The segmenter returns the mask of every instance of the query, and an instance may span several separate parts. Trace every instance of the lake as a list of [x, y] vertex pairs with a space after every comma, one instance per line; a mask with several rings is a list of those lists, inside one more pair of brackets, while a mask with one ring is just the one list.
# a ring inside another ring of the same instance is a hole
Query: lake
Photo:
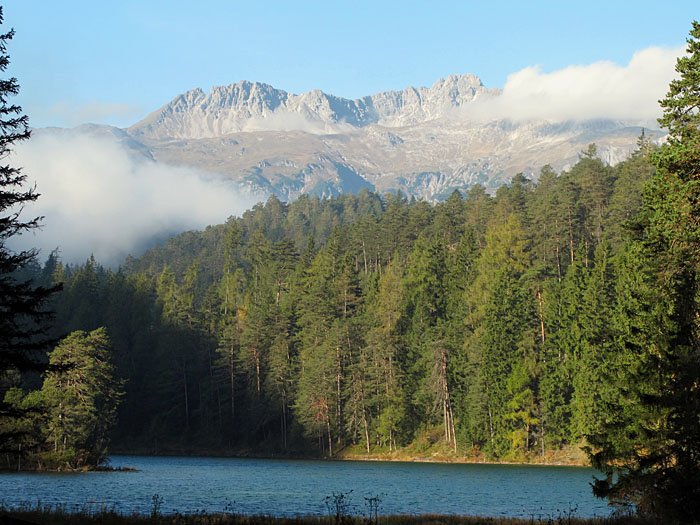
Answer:
[[593, 497], [589, 484], [595, 471], [591, 469], [571, 467], [340, 461], [128, 456], [112, 456], [110, 465], [114, 467], [133, 467], [139, 471], [68, 473], [0, 473], [0, 502], [6, 505], [33, 504], [63, 504], [72, 509], [87, 503], [97, 508], [108, 507], [123, 513], [152, 513], [156, 493], [163, 513], [189, 513], [205, 510], [209, 513], [226, 511], [247, 514], [267, 514], [276, 516], [327, 515], [326, 498], [334, 494], [351, 492], [348, 496], [351, 514], [368, 514], [366, 498], [380, 497], [379, 514], [421, 514], [428, 513], [535, 518], [556, 517], [574, 511], [577, 517], [607, 516], [610, 512], [606, 502]]

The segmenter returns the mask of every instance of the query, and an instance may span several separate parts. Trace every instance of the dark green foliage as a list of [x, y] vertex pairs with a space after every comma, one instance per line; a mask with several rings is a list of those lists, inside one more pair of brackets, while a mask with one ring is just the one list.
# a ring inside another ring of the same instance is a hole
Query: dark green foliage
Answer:
[[[105, 270], [92, 258], [80, 266], [63, 266], [52, 254], [45, 267], [32, 270], [39, 277], [49, 274], [66, 286], [56, 301], [58, 331], [106, 326], [112, 338], [116, 375], [128, 381], [114, 437], [118, 448], [151, 452], [196, 450], [234, 452], [240, 450], [333, 453], [351, 444], [366, 450], [393, 450], [429, 435], [456, 451], [475, 450], [513, 459], [531, 458], [562, 446], [583, 443], [588, 432], [601, 426], [602, 362], [611, 358], [610, 310], [615, 302], [612, 252], [622, 252], [607, 207], [619, 173], [632, 175], [645, 166], [637, 155], [612, 172], [588, 154], [569, 172], [558, 176], [546, 167], [542, 172], [541, 187], [520, 176], [493, 198], [477, 186], [464, 197], [457, 191], [437, 206], [391, 194], [384, 200], [368, 192], [325, 200], [304, 197], [289, 205], [274, 199], [223, 225], [184, 234], [117, 271]], [[600, 188], [596, 201], [583, 190], [583, 186]]]
[[103, 327], [89, 333], [78, 331], [68, 335], [49, 355], [49, 361], [53, 368], [47, 372], [41, 392], [41, 401], [46, 409], [46, 435], [50, 453], [44, 456], [46, 462], [54, 462], [59, 466], [65, 463], [71, 468], [100, 465], [106, 458], [110, 432], [116, 421], [117, 407], [123, 394], [120, 382], [114, 378], [114, 369], [110, 357], [111, 344]]
[[[42, 369], [45, 362], [43, 353], [55, 342], [44, 332], [43, 324], [50, 317], [46, 303], [56, 288], [49, 286], [39, 286], [30, 280], [32, 269], [36, 269], [36, 252], [32, 250], [17, 252], [10, 249], [7, 244], [15, 236], [38, 228], [41, 217], [27, 219], [21, 216], [23, 206], [36, 200], [38, 195], [33, 187], [27, 187], [26, 176], [21, 170], [6, 163], [15, 143], [29, 138], [28, 117], [22, 114], [21, 107], [11, 103], [10, 98], [19, 93], [19, 86], [16, 78], [2, 78], [0, 82], [0, 452], [13, 453], [17, 442], [27, 437], [23, 423], [27, 408], [2, 401], [8, 388], [19, 383], [21, 372]], [[4, 73], [9, 64], [7, 45], [14, 35], [14, 29], [0, 35], [0, 73]], [[3, 21], [2, 6], [0, 8], [0, 25]]]
[[647, 187], [632, 241], [626, 251], [618, 280], [616, 322], [616, 358], [609, 370], [615, 390], [609, 397], [605, 411], [606, 423], [591, 439], [593, 464], [608, 476], [595, 483], [595, 493], [619, 504], [634, 505], [642, 513], [690, 521], [700, 515], [700, 420], [700, 266], [697, 261], [700, 250], [700, 131], [700, 24], [694, 21], [688, 42], [687, 55], [678, 59], [676, 69], [681, 77], [671, 83], [669, 93], [661, 103], [665, 114], [658, 122], [669, 130], [669, 141], [651, 156], [658, 170]]
[[[354, 444], [368, 452], [397, 449], [418, 440], [436, 441], [458, 452], [475, 451], [512, 459], [532, 458], [563, 446], [584, 443], [588, 431], [601, 425], [602, 360], [608, 359], [612, 337], [605, 322], [614, 302], [612, 253], [623, 249], [613, 243], [607, 197], [586, 205], [582, 181], [609, 197], [617, 180], [614, 173], [633, 173], [640, 167], [638, 155], [628, 161], [632, 167], [610, 172], [589, 154], [570, 172], [558, 176], [545, 167], [540, 186], [520, 177], [492, 198], [477, 186], [464, 197], [457, 191], [437, 206], [391, 194], [383, 200], [368, 191], [322, 201], [306, 197], [288, 205], [274, 199], [223, 225], [184, 234], [116, 271], [106, 270], [92, 259], [79, 266], [63, 266], [52, 254], [45, 267], [31, 270], [38, 276], [66, 284], [56, 302], [58, 331], [106, 326], [112, 338], [116, 377], [127, 380], [114, 437], [117, 449], [135, 451], [258, 451], [332, 454]], [[586, 225], [584, 209], [598, 210], [600, 223]]]
[[115, 378], [114, 369], [111, 359], [111, 344], [103, 327], [89, 333], [77, 331], [64, 338], [49, 355], [49, 367], [45, 374], [42, 388], [25, 394], [20, 388], [10, 389], [5, 396], [5, 402], [26, 412], [15, 424], [24, 432], [22, 439], [15, 438], [14, 442], [23, 450], [23, 460], [28, 468], [79, 469], [96, 467], [106, 459], [111, 431], [116, 421], [117, 411], [122, 395], [122, 382]]

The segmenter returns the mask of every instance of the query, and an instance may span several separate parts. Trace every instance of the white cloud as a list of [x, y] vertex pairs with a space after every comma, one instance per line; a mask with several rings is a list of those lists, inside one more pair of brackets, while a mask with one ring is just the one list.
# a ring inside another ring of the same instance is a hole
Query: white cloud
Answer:
[[468, 117], [481, 119], [506, 118], [517, 120], [546, 119], [556, 121], [579, 119], [607, 118], [638, 121], [653, 121], [662, 114], [657, 101], [665, 96], [670, 81], [674, 78], [676, 58], [684, 53], [684, 48], [668, 49], [653, 47], [635, 53], [628, 65], [622, 66], [607, 61], [569, 67], [544, 74], [539, 66], [529, 67], [510, 75], [500, 96], [484, 98], [465, 108]]
[[58, 246], [65, 262], [82, 262], [92, 253], [102, 264], [117, 265], [128, 254], [144, 249], [154, 238], [224, 222], [230, 215], [239, 215], [258, 199], [245, 195], [232, 183], [209, 175], [205, 177], [194, 170], [160, 165], [133, 157], [117, 142], [108, 138], [72, 133], [40, 135], [18, 146], [11, 159], [12, 166], [21, 166], [29, 181], [36, 181], [39, 200], [25, 207], [21, 217], [45, 216], [42, 229], [13, 238], [13, 249], [40, 248], [42, 259]]

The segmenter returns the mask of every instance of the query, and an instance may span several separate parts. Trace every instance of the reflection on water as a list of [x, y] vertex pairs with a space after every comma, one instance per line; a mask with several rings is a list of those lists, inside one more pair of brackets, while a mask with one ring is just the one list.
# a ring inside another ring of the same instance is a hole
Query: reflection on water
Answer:
[[366, 498], [379, 496], [379, 514], [422, 514], [427, 513], [519, 517], [556, 517], [576, 509], [576, 516], [587, 517], [607, 515], [609, 510], [605, 502], [592, 497], [590, 485], [594, 471], [590, 469], [561, 467], [372, 462], [351, 462], [257, 459], [115, 456], [111, 458], [111, 466], [137, 468], [137, 472], [44, 473], [0, 474], [0, 501], [6, 505], [17, 505], [21, 503], [64, 504], [70, 508], [87, 503], [125, 513], [151, 513], [155, 494], [163, 501], [159, 509], [164, 513], [188, 513], [203, 509], [210, 513], [227, 511], [248, 514], [265, 514], [278, 516], [319, 515], [327, 513], [325, 498], [335, 493], [348, 493], [352, 512], [356, 514], [368, 514]]

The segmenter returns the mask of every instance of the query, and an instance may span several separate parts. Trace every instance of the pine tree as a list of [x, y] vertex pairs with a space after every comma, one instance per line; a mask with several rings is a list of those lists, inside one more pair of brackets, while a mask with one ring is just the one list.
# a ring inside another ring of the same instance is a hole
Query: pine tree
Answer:
[[60, 465], [65, 462], [72, 468], [98, 465], [106, 459], [110, 432], [116, 421], [116, 410], [122, 396], [121, 382], [114, 378], [114, 367], [110, 358], [110, 341], [104, 328], [100, 328], [89, 333], [78, 331], [68, 335], [50, 354], [50, 363], [55, 367], [46, 374], [42, 392], [44, 402], [48, 408], [47, 441], [51, 443], [55, 461]]
[[693, 22], [686, 55], [677, 60], [676, 70], [680, 78], [672, 82], [666, 98], [660, 102], [665, 114], [658, 122], [669, 130], [668, 142], [652, 156], [658, 170], [646, 190], [637, 236], [632, 242], [618, 285], [619, 308], [616, 316], [618, 363], [611, 370], [615, 392], [609, 396], [606, 426], [601, 433], [590, 436], [592, 464], [607, 475], [595, 483], [594, 492], [614, 503], [633, 504], [640, 512], [680, 520], [694, 520], [700, 512], [700, 400], [700, 270], [700, 23]]
[[339, 290], [336, 286], [340, 261], [339, 234], [336, 230], [327, 246], [315, 257], [302, 277], [303, 290], [299, 299], [299, 361], [301, 369], [298, 384], [298, 392], [294, 407], [296, 416], [302, 425], [307, 436], [311, 438], [318, 437], [320, 450], [327, 450], [328, 455], [333, 455], [334, 441], [339, 438], [342, 423], [338, 417], [342, 409], [342, 380], [343, 352], [339, 343], [342, 336], [342, 305], [339, 301]]
[[401, 386], [402, 376], [398, 361], [402, 349], [399, 335], [404, 292], [400, 265], [395, 259], [385, 270], [378, 279], [376, 293], [368, 305], [367, 315], [368, 319], [367, 349], [370, 355], [372, 369], [370, 373], [370, 378], [374, 384], [375, 401], [371, 402], [376, 408], [378, 421], [377, 432], [380, 442], [388, 444], [390, 451], [396, 448], [397, 444], [405, 441], [405, 437], [401, 432], [403, 428], [406, 400]]
[[625, 161], [615, 166], [616, 178], [610, 198], [608, 235], [613, 253], [620, 253], [625, 246], [625, 236], [626, 228], [637, 215], [642, 204], [643, 192], [643, 187], [648, 184], [655, 171], [654, 166], [651, 161], [650, 156], [653, 149], [649, 139], [643, 129], [637, 141], [637, 150]]
[[[17, 78], [0, 79], [0, 419], [6, 423], [0, 431], [0, 451], [9, 443], [7, 436], [15, 433], [9, 420], [19, 412], [3, 401], [9, 374], [42, 367], [40, 361], [43, 353], [54, 342], [47, 340], [42, 324], [51, 316], [45, 309], [45, 303], [57, 288], [45, 287], [35, 287], [31, 282], [18, 278], [19, 271], [34, 261], [37, 253], [34, 249], [16, 252], [6, 246], [13, 236], [38, 228], [41, 218], [24, 219], [20, 216], [23, 206], [33, 202], [39, 197], [34, 188], [26, 186], [26, 175], [19, 169], [5, 163], [15, 143], [29, 138], [28, 117], [22, 114], [21, 107], [10, 103], [9, 98], [19, 93]], [[14, 35], [14, 29], [0, 35], [0, 72], [4, 72], [9, 64], [7, 45]], [[0, 8], [0, 25], [3, 21], [2, 6]]]

